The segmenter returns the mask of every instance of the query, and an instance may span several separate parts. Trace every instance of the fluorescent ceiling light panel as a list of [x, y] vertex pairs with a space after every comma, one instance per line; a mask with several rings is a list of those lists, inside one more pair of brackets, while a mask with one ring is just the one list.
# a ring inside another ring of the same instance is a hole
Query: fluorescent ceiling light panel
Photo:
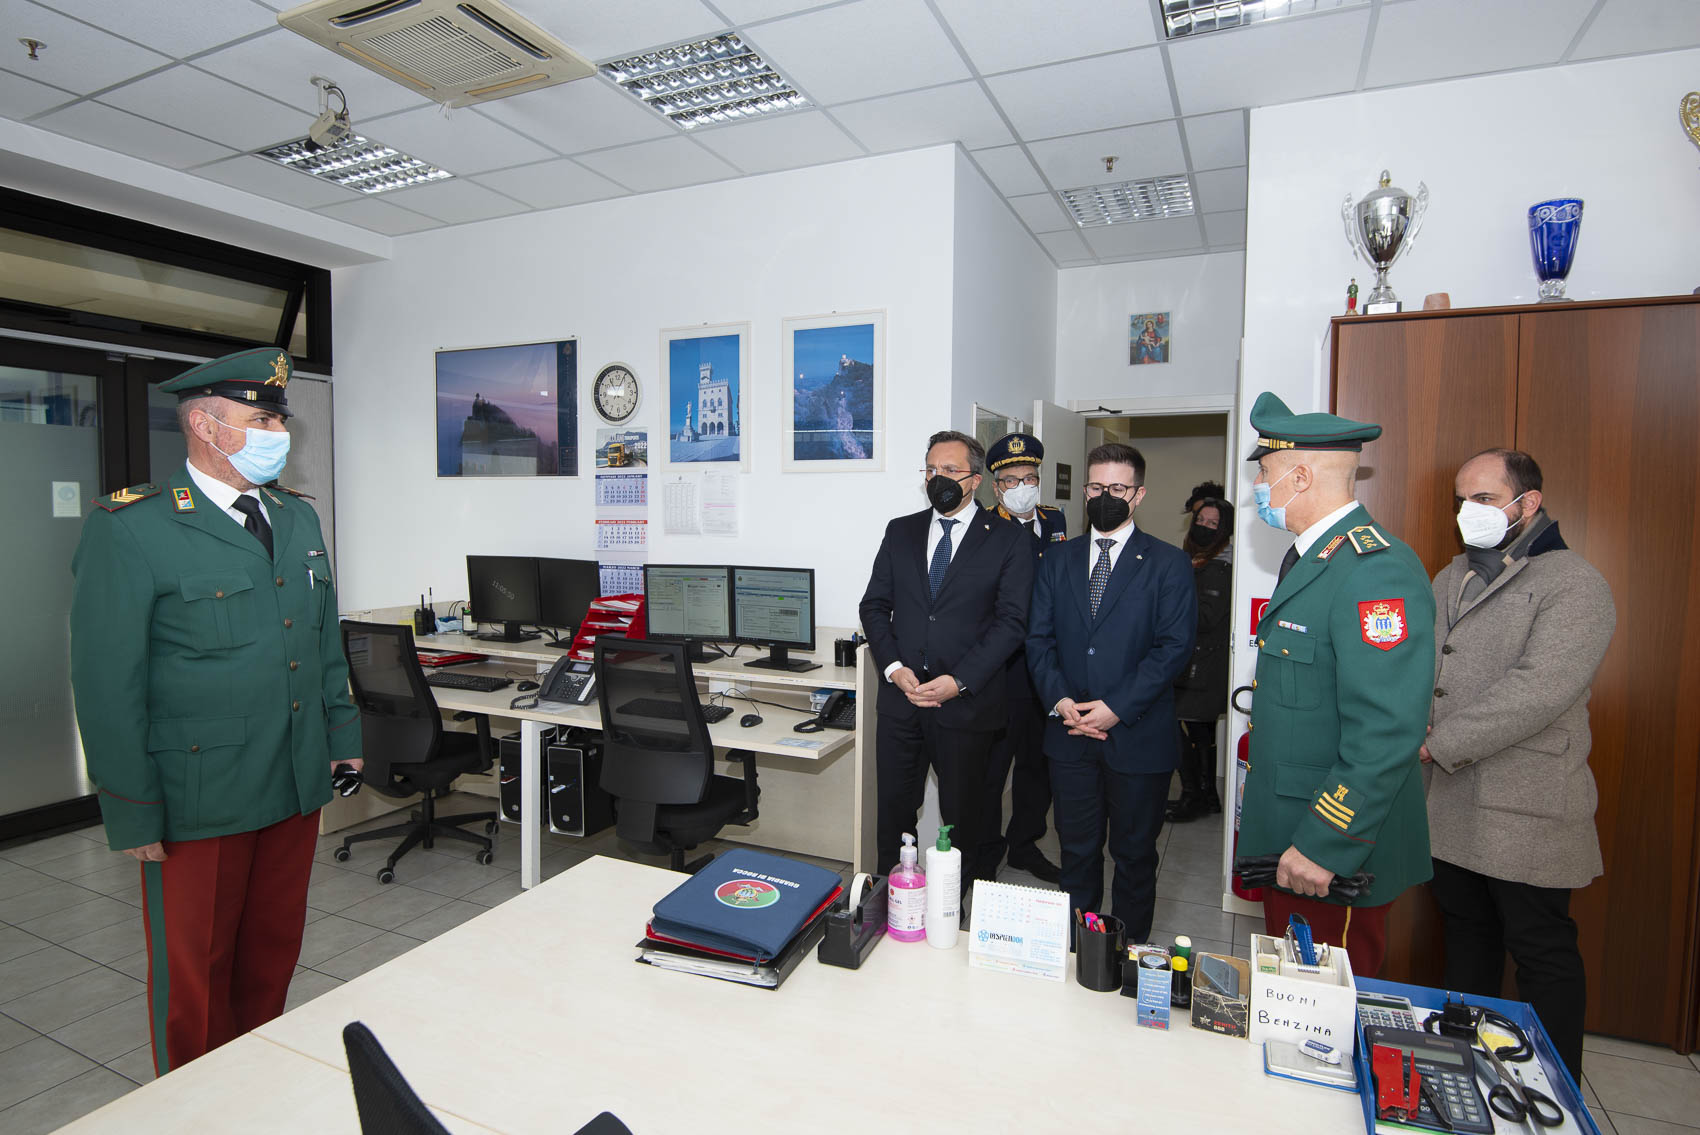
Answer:
[[1170, 39], [1228, 29], [1290, 16], [1366, 6], [1370, 0], [1161, 0], [1165, 35]]
[[683, 129], [740, 120], [806, 106], [809, 100], [734, 34], [679, 45], [603, 64], [599, 69], [623, 89]]
[[287, 167], [368, 195], [372, 195], [451, 178], [451, 173], [383, 144], [355, 134], [337, 146], [324, 149], [304, 137], [260, 151], [256, 154]]
[[1195, 207], [1189, 181], [1185, 175], [1166, 175], [1157, 177], [1064, 190], [1062, 196], [1076, 224], [1083, 229], [1136, 221], [1194, 215]]

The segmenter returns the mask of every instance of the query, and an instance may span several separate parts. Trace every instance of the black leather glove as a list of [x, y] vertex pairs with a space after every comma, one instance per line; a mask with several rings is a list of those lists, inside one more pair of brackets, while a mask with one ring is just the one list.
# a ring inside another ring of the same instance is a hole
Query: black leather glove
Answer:
[[332, 786], [339, 796], [346, 798], [356, 794], [363, 784], [362, 772], [347, 762], [335, 765], [332, 772]]
[[[1280, 856], [1274, 854], [1262, 856], [1236, 857], [1234, 871], [1240, 878], [1242, 884], [1248, 887], [1276, 887], [1276, 877]], [[1372, 886], [1375, 878], [1373, 874], [1360, 871], [1348, 877], [1337, 875], [1333, 878], [1326, 899], [1352, 903]], [[1276, 888], [1292, 893], [1289, 888]]]

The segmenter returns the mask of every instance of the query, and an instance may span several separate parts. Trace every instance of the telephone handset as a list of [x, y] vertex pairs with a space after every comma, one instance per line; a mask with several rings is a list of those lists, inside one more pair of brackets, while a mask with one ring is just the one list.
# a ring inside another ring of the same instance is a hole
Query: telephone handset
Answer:
[[595, 673], [591, 663], [567, 658], [557, 659], [542, 681], [541, 687], [535, 694], [515, 698], [510, 708], [536, 708], [540, 702], [583, 705], [592, 701], [595, 689]]
[[813, 733], [828, 728], [851, 730], [855, 729], [855, 714], [854, 695], [848, 691], [838, 690], [831, 693], [816, 717], [800, 722], [792, 728], [798, 733]]

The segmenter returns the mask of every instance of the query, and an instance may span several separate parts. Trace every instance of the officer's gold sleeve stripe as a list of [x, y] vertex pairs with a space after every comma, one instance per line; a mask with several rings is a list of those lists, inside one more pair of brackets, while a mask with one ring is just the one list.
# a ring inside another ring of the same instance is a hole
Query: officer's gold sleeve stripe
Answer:
[[1343, 817], [1349, 819], [1355, 817], [1355, 810], [1346, 806], [1327, 794], [1322, 794], [1319, 798], [1319, 802], [1328, 806]]
[[1349, 825], [1353, 819], [1352, 815], [1343, 813], [1335, 803], [1325, 797], [1317, 801], [1317, 809], [1327, 817], [1337, 822], [1342, 826]]
[[1319, 807], [1315, 809], [1316, 813], [1329, 823], [1333, 825], [1343, 832], [1347, 830], [1349, 824], [1325, 812]]

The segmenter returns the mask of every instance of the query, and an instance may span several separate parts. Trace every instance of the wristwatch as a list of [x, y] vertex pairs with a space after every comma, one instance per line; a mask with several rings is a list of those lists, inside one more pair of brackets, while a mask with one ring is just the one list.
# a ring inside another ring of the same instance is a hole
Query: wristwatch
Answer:
[[965, 684], [959, 679], [952, 677], [956, 685], [958, 696], [967, 696], [969, 692]]

